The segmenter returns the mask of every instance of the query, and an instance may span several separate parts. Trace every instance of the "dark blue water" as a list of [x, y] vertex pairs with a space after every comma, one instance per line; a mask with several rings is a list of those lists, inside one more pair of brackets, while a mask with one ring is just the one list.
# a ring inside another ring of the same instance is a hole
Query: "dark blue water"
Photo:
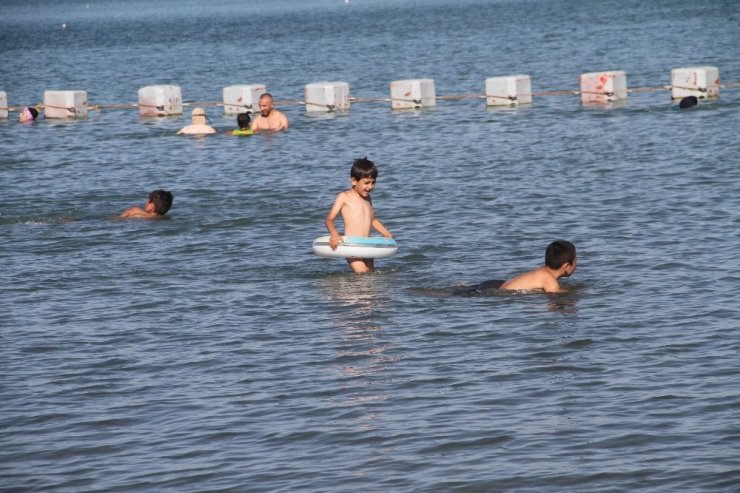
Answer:
[[[189, 116], [142, 120], [134, 110], [99, 109], [80, 122], [0, 121], [0, 491], [299, 491], [734, 492], [740, 490], [740, 303], [738, 299], [740, 230], [740, 89], [724, 88], [719, 99], [679, 112], [666, 91], [632, 93], [626, 103], [611, 107], [582, 107], [576, 96], [544, 96], [519, 109], [487, 110], [482, 100], [441, 101], [435, 110], [392, 112], [388, 101], [355, 103], [347, 114], [307, 115], [301, 105], [283, 104], [292, 126], [286, 133], [248, 138], [174, 136]], [[39, 103], [45, 89], [86, 89], [91, 104], [136, 103], [138, 88], [152, 84], [180, 84], [185, 101], [219, 101], [226, 85], [264, 83], [279, 101], [301, 99], [305, 84], [325, 80], [348, 81], [354, 97], [387, 98], [389, 81], [433, 77], [438, 95], [481, 94], [487, 76], [531, 74], [534, 90], [576, 90], [580, 72], [625, 69], [630, 87], [668, 85], [672, 67], [714, 65], [725, 83], [740, 82], [740, 5], [729, 1], [701, 5], [683, 0], [610, 4], [574, 1], [422, 1], [130, 2], [23, 2], [7, 1], [0, 16], [0, 85], [12, 106]], [[375, 212], [399, 242], [399, 252], [370, 276], [353, 275], [342, 261], [317, 258], [310, 249], [336, 193], [348, 186], [351, 160], [367, 155], [381, 171], [374, 195]], [[541, 264], [548, 242], [565, 237], [578, 247], [578, 268], [562, 296], [507, 294], [452, 296], [452, 286], [511, 276]], [[176, 197], [167, 221], [117, 221], [112, 218], [157, 188], [172, 190]], [[235, 126], [215, 105], [205, 107], [219, 132]]]

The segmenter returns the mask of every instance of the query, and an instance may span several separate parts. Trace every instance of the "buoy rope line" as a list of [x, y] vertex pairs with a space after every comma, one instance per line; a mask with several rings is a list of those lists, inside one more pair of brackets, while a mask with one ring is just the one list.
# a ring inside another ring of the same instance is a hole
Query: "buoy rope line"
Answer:
[[[577, 96], [583, 94], [596, 94], [610, 97], [615, 94], [611, 92], [602, 92], [567, 90], [548, 90], [513, 96], [504, 96], [484, 94], [469, 94], [436, 96], [432, 99], [439, 101], [454, 101], [468, 99], [482, 99], [491, 98], [508, 100], [515, 102], [521, 96], [543, 97], [550, 96]], [[88, 110], [92, 111], [124, 109], [154, 108], [160, 111], [166, 111], [165, 107], [174, 105], [172, 103], [161, 105], [150, 105], [134, 103], [113, 103], [111, 104], [102, 104], [88, 105]], [[421, 105], [421, 101], [428, 98], [409, 99], [405, 98], [394, 98], [350, 97], [351, 103], [364, 103], [397, 102], [413, 103]], [[689, 87], [665, 85], [656, 87], [641, 87], [627, 88], [626, 93], [637, 93], [658, 92], [675, 88], [703, 92], [707, 92], [707, 88], [693, 88]], [[203, 106], [216, 107], [230, 106], [235, 107], [241, 107], [247, 110], [253, 110], [255, 106], [250, 104], [226, 103], [218, 101], [197, 101], [193, 102], [181, 102], [183, 107]], [[311, 104], [309, 105], [324, 107], [332, 111], [336, 110], [336, 105], [317, 103], [298, 99], [274, 101], [276, 105], [283, 106]], [[77, 110], [73, 107], [65, 107], [39, 103], [27, 106], [42, 109], [48, 108], [65, 110], [77, 115]], [[7, 107], [0, 107], [0, 111], [21, 112], [26, 106], [9, 106]], [[740, 88], [740, 83], [725, 83], [718, 86], [722, 89], [731, 89]]]
[[505, 100], [514, 101], [518, 101], [519, 97], [523, 97], [527, 96], [531, 97], [533, 93], [520, 93], [522, 94], [514, 95], [500, 95], [486, 94], [485, 93], [484, 98], [489, 98]]

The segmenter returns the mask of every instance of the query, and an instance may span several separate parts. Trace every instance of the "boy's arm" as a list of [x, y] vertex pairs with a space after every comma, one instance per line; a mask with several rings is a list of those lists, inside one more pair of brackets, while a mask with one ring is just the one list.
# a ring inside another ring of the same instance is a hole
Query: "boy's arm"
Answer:
[[371, 223], [371, 226], [377, 231], [385, 237], [390, 238], [392, 238], [392, 235], [377, 218], [378, 217], [374, 217]]
[[542, 285], [543, 290], [548, 293], [563, 293], [567, 291], [561, 287], [558, 281], [550, 276], [546, 276], [543, 280]]
[[334, 224], [334, 220], [340, 212], [344, 204], [343, 193], [338, 194], [332, 207], [325, 218], [325, 225], [330, 234], [330, 247], [332, 250], [336, 250], [340, 237], [340, 236]]

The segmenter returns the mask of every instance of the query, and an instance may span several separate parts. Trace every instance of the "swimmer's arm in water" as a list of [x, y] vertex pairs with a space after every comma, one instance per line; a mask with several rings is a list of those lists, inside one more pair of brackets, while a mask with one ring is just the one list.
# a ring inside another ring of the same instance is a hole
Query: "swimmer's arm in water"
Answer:
[[281, 131], [283, 130], [287, 130], [289, 126], [287, 116], [286, 117], [284, 113], [279, 113], [280, 117], [279, 118], [279, 126], [278, 130]]
[[345, 194], [339, 192], [332, 207], [325, 218], [325, 225], [330, 234], [330, 239], [329, 243], [332, 250], [336, 250], [340, 239], [341, 238], [334, 224], [334, 221], [341, 211], [345, 204]]

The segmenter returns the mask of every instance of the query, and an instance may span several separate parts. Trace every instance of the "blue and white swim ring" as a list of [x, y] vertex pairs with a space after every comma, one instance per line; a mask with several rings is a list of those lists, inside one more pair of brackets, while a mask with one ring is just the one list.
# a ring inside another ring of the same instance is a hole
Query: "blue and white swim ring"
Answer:
[[330, 236], [326, 235], [318, 238], [313, 243], [313, 249], [315, 254], [322, 257], [331, 258], [345, 258], [352, 257], [356, 258], [375, 259], [386, 258], [391, 256], [396, 253], [398, 247], [396, 241], [391, 238], [379, 237], [364, 237], [342, 236], [336, 250], [332, 250], [329, 244]]

